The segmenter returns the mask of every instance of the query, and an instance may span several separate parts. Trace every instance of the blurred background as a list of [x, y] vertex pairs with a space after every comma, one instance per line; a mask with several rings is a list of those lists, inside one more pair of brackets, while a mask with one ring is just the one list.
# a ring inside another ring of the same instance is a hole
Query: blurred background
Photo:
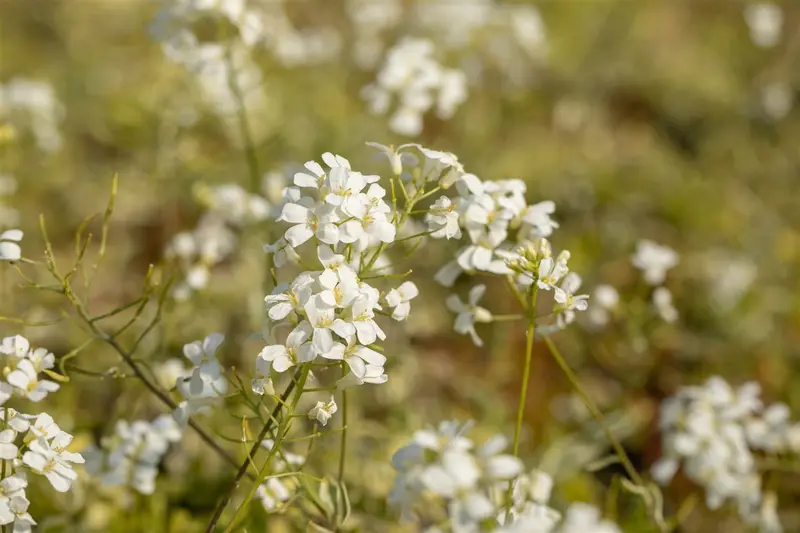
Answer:
[[[175, 235], [193, 231], [208, 208], [206, 188], [234, 183], [275, 203], [296, 165], [331, 150], [365, 172], [388, 172], [364, 142], [414, 143], [455, 153], [468, 170], [485, 179], [521, 178], [528, 184], [528, 201], [554, 200], [560, 228], [552, 238], [555, 247], [572, 251], [572, 268], [584, 276], [584, 290], [608, 283], [619, 291], [619, 303], [605, 318], [586, 314], [555, 340], [643, 471], [659, 456], [658, 404], [678, 388], [720, 374], [734, 384], [756, 378], [769, 401], [783, 401], [800, 414], [800, 137], [800, 4], [793, 2], [688, 1], [514, 2], [510, 0], [416, 0], [191, 2], [5, 0], [0, 8], [0, 223], [24, 230], [23, 256], [43, 260], [38, 214], [45, 214], [56, 256], [66, 266], [75, 254], [75, 233], [87, 216], [104, 212], [114, 174], [120, 179], [106, 256], [93, 281], [95, 310], [112, 309], [138, 297], [150, 263], [162, 279], [191, 273], [170, 251]], [[384, 501], [393, 479], [389, 456], [416, 430], [447, 418], [478, 420], [477, 434], [512, 433], [525, 340], [523, 327], [500, 323], [480, 330], [482, 349], [452, 331], [452, 317], [443, 305], [448, 292], [431, 279], [455, 249], [428, 245], [411, 266], [422, 293], [408, 322], [392, 326], [402, 341], [390, 346], [387, 385], [359, 389], [350, 411], [350, 466], [347, 481], [354, 507], [353, 530], [368, 532], [402, 531]], [[82, 482], [74, 494], [31, 489], [32, 512], [44, 531], [202, 531], [231, 471], [188, 431], [163, 463], [155, 496], [147, 498]], [[167, 301], [161, 321], [137, 353], [156, 372], [186, 344], [217, 330], [227, 335], [222, 361], [251, 373], [263, 316], [263, 245], [280, 235], [268, 222], [232, 228], [238, 246], [211, 266], [203, 289]], [[522, 446], [526, 466], [543, 468], [557, 477], [554, 502], [579, 499], [602, 504], [616, 465], [589, 474], [584, 467], [609, 453], [604, 440], [544, 347], [536, 347]], [[96, 342], [72, 360], [71, 382], [47, 408], [85, 446], [111, 433], [117, 419], [151, 419], [164, 410], [125, 370], [114, 353]], [[410, 118], [393, 116], [374, 94], [392, 47], [410, 37], [429, 40], [431, 57], [452, 75], [447, 99]], [[65, 303], [56, 295], [21, 289], [15, 271], [3, 268], [2, 316], [57, 323], [40, 327], [1, 322], [3, 336], [20, 333], [62, 357], [88, 337], [76, 321], [58, 320]], [[653, 307], [651, 291], [629, 261], [639, 239], [650, 239], [675, 249], [681, 258], [666, 280], [677, 315], [666, 321]], [[772, 476], [786, 531], [800, 531], [800, 474]], [[730, 510], [708, 512], [701, 503], [690, 511], [679, 531], [747, 531]], [[253, 515], [249, 531], [301, 531], [291, 515]], [[629, 532], [650, 531], [633, 499], [621, 497], [620, 522]], [[330, 436], [315, 444], [314, 467], [321, 472], [335, 464], [339, 437]], [[698, 488], [679, 477], [665, 492], [668, 514]], [[484, 306], [498, 314], [516, 312], [500, 286], [491, 285]], [[235, 440], [242, 425], [223, 411], [208, 425]], [[99, 218], [87, 228], [98, 235]]]

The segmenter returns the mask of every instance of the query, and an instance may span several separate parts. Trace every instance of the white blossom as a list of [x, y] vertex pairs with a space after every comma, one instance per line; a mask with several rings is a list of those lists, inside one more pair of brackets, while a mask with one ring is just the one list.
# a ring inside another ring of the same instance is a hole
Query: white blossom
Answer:
[[5, 261], [18, 261], [21, 257], [21, 248], [19, 244], [23, 237], [23, 232], [18, 229], [5, 230], [0, 235], [0, 260]]
[[388, 305], [393, 309], [392, 318], [399, 321], [405, 320], [409, 315], [411, 307], [410, 301], [417, 296], [419, 292], [415, 284], [409, 280], [400, 285], [397, 289], [391, 289], [387, 294], [385, 298]]
[[477, 304], [482, 297], [486, 289], [486, 285], [477, 285], [469, 291], [467, 302], [462, 302], [460, 298], [456, 295], [449, 296], [446, 303], [448, 308], [457, 314], [454, 329], [457, 333], [464, 334], [469, 334], [476, 346], [482, 346], [484, 342], [478, 337], [475, 327], [475, 323], [487, 323], [493, 320], [492, 314], [487, 310]]
[[575, 293], [580, 287], [582, 280], [580, 276], [573, 272], [569, 272], [562, 281], [560, 287], [555, 287], [554, 292], [554, 299], [557, 303], [557, 320], [558, 326], [562, 328], [574, 321], [575, 317], [575, 311], [585, 311], [588, 307], [588, 303], [589, 295], [576, 295]]
[[462, 234], [459, 225], [459, 216], [454, 205], [449, 198], [445, 196], [441, 196], [431, 207], [425, 217], [425, 221], [428, 226], [428, 230], [432, 238], [460, 239]]
[[308, 418], [312, 420], [317, 420], [321, 425], [325, 426], [331, 417], [338, 411], [338, 407], [332, 395], [330, 401], [326, 402], [319, 401], [308, 411]]
[[22, 462], [33, 471], [47, 477], [54, 489], [60, 492], [67, 492], [77, 477], [71, 464], [76, 463], [80, 464], [84, 463], [84, 459], [80, 454], [67, 451], [66, 447], [72, 442], [72, 436], [64, 432], [60, 432], [49, 441], [43, 438], [36, 439], [29, 443], [28, 450], [22, 455]]
[[678, 264], [678, 255], [674, 250], [670, 248], [645, 239], [638, 242], [636, 251], [631, 260], [634, 267], [642, 271], [645, 281], [649, 284], [655, 286], [662, 284], [665, 280], [667, 271], [674, 267]]
[[660, 317], [667, 323], [673, 323], [678, 320], [678, 311], [673, 305], [671, 292], [665, 287], [659, 287], [654, 290], [652, 297], [653, 299], [653, 306]]
[[594, 327], [601, 328], [607, 325], [611, 318], [612, 313], [616, 310], [619, 304], [619, 294], [613, 286], [605, 284], [596, 285], [591, 297], [592, 303], [587, 312], [589, 323]]
[[769, 2], [759, 2], [748, 5], [744, 11], [744, 17], [750, 32], [750, 37], [754, 44], [762, 48], [768, 48], [773, 47], [778, 43], [781, 38], [783, 21], [783, 14], [782, 9], [779, 5]]

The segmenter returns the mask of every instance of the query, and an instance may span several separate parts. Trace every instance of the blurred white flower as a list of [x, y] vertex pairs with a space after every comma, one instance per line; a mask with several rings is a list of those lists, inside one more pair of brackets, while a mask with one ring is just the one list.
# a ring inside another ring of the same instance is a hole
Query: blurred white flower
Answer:
[[21, 248], [19, 244], [23, 237], [23, 232], [18, 229], [14, 229], [10, 230], [6, 230], [0, 234], [0, 260], [7, 261], [18, 261], [21, 257]]
[[484, 342], [478, 337], [475, 327], [475, 323], [487, 323], [493, 320], [492, 314], [487, 310], [477, 305], [484, 294], [486, 289], [486, 285], [477, 285], [469, 291], [468, 299], [466, 303], [461, 300], [457, 295], [450, 295], [447, 300], [446, 304], [449, 309], [457, 314], [454, 329], [458, 334], [469, 334], [476, 346], [482, 346]]
[[610, 321], [611, 315], [617, 308], [619, 304], [619, 295], [617, 291], [612, 285], [602, 284], [596, 286], [591, 296], [592, 304], [589, 308], [587, 314], [589, 322], [593, 327], [600, 328], [604, 327]]
[[673, 323], [677, 321], [679, 316], [677, 310], [673, 305], [673, 300], [671, 292], [665, 287], [659, 287], [654, 290], [652, 297], [654, 308], [660, 317], [667, 323]]
[[744, 17], [750, 32], [750, 37], [754, 44], [760, 47], [765, 48], [773, 47], [779, 42], [782, 33], [783, 17], [782, 7], [774, 3], [758, 2], [747, 6], [744, 11]]
[[678, 254], [672, 249], [666, 246], [660, 245], [652, 241], [644, 239], [638, 242], [636, 251], [631, 260], [633, 266], [642, 271], [645, 281], [649, 284], [654, 286], [662, 284], [665, 280], [667, 271], [674, 267], [678, 264]]

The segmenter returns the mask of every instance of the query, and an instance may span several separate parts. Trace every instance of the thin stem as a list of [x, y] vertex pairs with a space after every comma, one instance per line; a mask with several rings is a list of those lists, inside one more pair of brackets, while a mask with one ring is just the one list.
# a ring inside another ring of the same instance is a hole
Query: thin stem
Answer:
[[492, 322], [515, 321], [525, 317], [521, 314], [508, 314], [506, 315], [492, 315]]
[[[347, 431], [347, 391], [345, 388], [342, 392], [342, 429], [340, 437], [340, 451], [338, 467], [338, 481], [341, 486], [342, 483], [345, 469], [346, 457]], [[342, 376], [346, 375], [346, 364], [343, 363], [342, 370]]]
[[[266, 460], [243, 502], [237, 509], [233, 517], [225, 530], [225, 533], [231, 532], [238, 522], [243, 516], [245, 510], [258, 489], [267, 477], [270, 469], [271, 460], [278, 451], [287, 431], [293, 412], [303, 393], [303, 387], [308, 376], [310, 368], [307, 364], [300, 367], [298, 370], [297, 386], [292, 401], [287, 410], [286, 416], [281, 421], [280, 425], [277, 430], [274, 443], [269, 455]], [[213, 529], [214, 523], [211, 523], [206, 533], [210, 533]]]
[[599, 409], [585, 390], [580, 383], [577, 377], [550, 338], [546, 335], [544, 339], [551, 354], [593, 417], [601, 427], [606, 437], [612, 446], [629, 477], [638, 485], [644, 485], [644, 480], [633, 465], [622, 445], [612, 432]]
[[[302, 375], [302, 370], [298, 368], [289, 384], [282, 394], [270, 417], [266, 422], [263, 427], [250, 450], [248, 455], [240, 466], [228, 489], [219, 503], [206, 530], [207, 533], [211, 533], [219, 520], [224, 510], [248, 469], [250, 462], [257, 452], [265, 438], [272, 428], [280, 413], [282, 408], [297, 384]], [[278, 445], [275, 442], [273, 449]], [[302, 390], [302, 384], [299, 389]]]
[[227, 82], [230, 90], [236, 102], [236, 111], [243, 143], [246, 161], [250, 176], [250, 190], [254, 193], [259, 193], [260, 189], [260, 174], [258, 158], [251, 132], [244, 103], [244, 97], [240, 86], [236, 77], [236, 73], [234, 67], [232, 50], [229, 45], [226, 50], [227, 74]]
[[421, 233], [408, 236], [397, 239], [395, 239], [395, 243], [401, 242], [417, 238], [421, 238], [429, 235], [433, 233], [434, 230], [427, 230], [429, 231], [421, 232]]
[[[532, 285], [530, 291], [530, 299], [527, 306], [528, 324], [526, 332], [526, 346], [525, 359], [520, 392], [519, 396], [516, 421], [513, 444], [513, 456], [518, 457], [521, 430], [523, 421], [530, 375], [536, 323], [535, 314], [536, 300], [538, 292], [538, 286]], [[507, 511], [510, 512], [513, 501], [513, 489], [514, 487], [513, 480], [509, 482], [507, 494]]]
[[522, 378], [522, 383], [519, 397], [516, 422], [513, 445], [513, 455], [518, 457], [519, 443], [529, 382], [536, 323], [535, 320], [535, 310], [538, 287], [534, 285], [531, 289], [528, 307], [529, 322], [526, 332], [526, 348], [524, 368]]

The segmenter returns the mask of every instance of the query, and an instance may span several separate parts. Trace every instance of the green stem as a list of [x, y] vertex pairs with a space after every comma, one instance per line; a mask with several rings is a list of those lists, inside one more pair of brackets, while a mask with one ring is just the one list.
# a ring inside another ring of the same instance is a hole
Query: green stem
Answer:
[[[538, 286], [532, 285], [530, 291], [530, 300], [526, 307], [528, 318], [528, 326], [526, 332], [526, 347], [524, 368], [522, 378], [522, 382], [519, 396], [516, 421], [513, 444], [513, 455], [518, 458], [521, 431], [523, 420], [529, 382], [536, 323], [535, 314], [536, 300], [538, 292]], [[509, 482], [507, 494], [507, 509], [509, 514], [513, 503], [513, 480]]]
[[513, 321], [522, 319], [524, 316], [520, 314], [509, 314], [505, 315], [492, 315], [492, 321], [494, 322]]
[[[280, 448], [284, 438], [294, 411], [303, 393], [303, 387], [308, 376], [310, 368], [306, 363], [299, 370], [299, 376], [292, 401], [276, 432], [274, 443], [269, 455], [263, 465], [243, 502], [237, 509], [233, 517], [225, 530], [225, 533], [231, 532], [239, 521], [244, 517], [244, 513], [251, 500], [253, 499], [257, 491], [269, 474], [271, 461]], [[206, 532], [213, 531], [214, 524], [212, 522]]]
[[[305, 382], [302, 372], [299, 368], [282, 394], [269, 419], [267, 420], [251, 448], [248, 455], [239, 467], [237, 472], [228, 489], [222, 499], [219, 503], [206, 530], [207, 533], [212, 532], [236, 489], [247, 472], [251, 461], [261, 446], [262, 443], [274, 425], [277, 418], [280, 414], [283, 406], [290, 395], [297, 385], [301, 378], [303, 383]], [[302, 391], [302, 384], [297, 390]], [[255, 484], [256, 488], [260, 483]], [[307, 375], [307, 367], [305, 372]], [[276, 445], [272, 447], [275, 449]]]
[[535, 310], [538, 287], [533, 285], [530, 292], [530, 299], [527, 308], [529, 318], [526, 333], [526, 348], [524, 368], [522, 378], [522, 383], [519, 397], [516, 422], [513, 445], [513, 452], [514, 456], [518, 456], [519, 444], [529, 382], [536, 323], [535, 318]]
[[612, 432], [599, 409], [585, 390], [580, 383], [577, 377], [550, 338], [546, 335], [544, 339], [551, 354], [593, 417], [600, 426], [628, 475], [637, 484], [643, 486], [644, 480], [633, 465], [622, 445]]
[[[338, 467], [338, 481], [341, 486], [342, 483], [345, 469], [347, 436], [347, 390], [342, 390], [342, 429], [340, 437], [340, 451]], [[347, 371], [346, 364], [343, 363], [342, 373], [344, 377]]]

